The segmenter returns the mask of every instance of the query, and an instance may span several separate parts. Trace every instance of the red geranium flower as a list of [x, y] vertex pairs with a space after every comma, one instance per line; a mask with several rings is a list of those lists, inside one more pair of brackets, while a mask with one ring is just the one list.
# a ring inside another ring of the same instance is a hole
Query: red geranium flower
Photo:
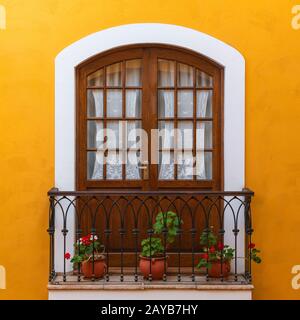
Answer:
[[65, 259], [69, 260], [71, 257], [70, 253], [66, 253], [64, 257], [65, 257]]
[[209, 250], [211, 254], [212, 253], [215, 253], [216, 250], [214, 246], [211, 246]]
[[218, 250], [222, 251], [224, 248], [224, 244], [222, 242], [218, 242]]
[[90, 237], [90, 235], [88, 235], [84, 237], [83, 236], [82, 241], [83, 245], [87, 246], [91, 244]]
[[203, 253], [201, 256], [201, 258], [207, 260], [209, 256], [207, 253]]
[[255, 248], [255, 244], [253, 243], [249, 243], [248, 248], [251, 249]]

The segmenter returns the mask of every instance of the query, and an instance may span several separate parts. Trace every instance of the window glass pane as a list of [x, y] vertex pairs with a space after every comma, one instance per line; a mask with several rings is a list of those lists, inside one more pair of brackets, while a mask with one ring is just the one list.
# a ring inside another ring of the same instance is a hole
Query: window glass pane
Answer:
[[107, 128], [106, 132], [107, 140], [107, 145], [108, 149], [113, 149], [122, 148], [122, 135], [120, 135], [120, 129], [122, 132], [122, 123], [119, 121], [107, 121]]
[[122, 178], [122, 153], [111, 151], [110, 153], [109, 151], [106, 160], [106, 176], [107, 180], [121, 180]]
[[87, 147], [90, 149], [98, 148], [103, 149], [103, 141], [104, 137], [103, 126], [103, 122], [101, 121], [88, 121], [87, 124]]
[[103, 87], [104, 85], [104, 73], [103, 69], [101, 69], [92, 74], [87, 77], [87, 86], [90, 87]]
[[167, 151], [165, 152], [160, 152], [159, 155], [159, 179], [162, 180], [174, 180], [174, 153], [172, 152]]
[[174, 91], [172, 90], [159, 90], [158, 97], [159, 117], [160, 118], [173, 118], [174, 116]]
[[210, 149], [213, 147], [212, 138], [212, 123], [211, 121], [207, 121], [205, 122], [197, 122], [197, 129], [196, 133], [197, 141], [197, 147], [198, 151], [200, 148], [201, 150], [206, 149]]
[[87, 155], [87, 179], [92, 180], [102, 180], [103, 178], [103, 171], [104, 155], [103, 151], [100, 151], [96, 152], [88, 152]]
[[122, 90], [107, 90], [107, 117], [122, 117]]
[[141, 99], [142, 93], [141, 95], [141, 90], [126, 90], [126, 117], [129, 118], [140, 118], [141, 116]]
[[140, 148], [141, 146], [141, 131], [137, 129], [141, 129], [141, 121], [127, 121], [127, 148]]
[[211, 180], [212, 178], [212, 152], [208, 152], [198, 151], [196, 155], [196, 171], [197, 179], [200, 180]]
[[175, 65], [174, 61], [165, 60], [159, 59], [158, 62], [158, 86], [161, 87], [174, 87], [175, 79]]
[[196, 84], [197, 88], [213, 87], [213, 77], [212, 77], [205, 73], [199, 70], [197, 70], [196, 73]]
[[117, 87], [121, 87], [122, 85], [122, 80], [121, 73], [122, 65], [121, 63], [117, 63], [107, 67], [106, 72], [107, 81], [107, 86]]
[[159, 148], [162, 149], [167, 149], [174, 148], [174, 122], [172, 121], [159, 121], [159, 127], [158, 125], [159, 131], [159, 138], [158, 136], [159, 142]]
[[103, 117], [103, 90], [88, 90], [87, 95], [87, 111], [88, 117]]
[[179, 91], [178, 92], [178, 117], [188, 117], [192, 118], [194, 114], [193, 109], [194, 102], [193, 101], [193, 91], [191, 90], [181, 90]]
[[188, 65], [179, 63], [178, 66], [178, 86], [181, 87], [192, 87], [194, 86], [194, 82], [193, 67], [192, 67]]
[[192, 180], [193, 178], [193, 155], [192, 151], [186, 151], [182, 152], [179, 152], [177, 155], [178, 167], [177, 165], [178, 171], [178, 179], [181, 180]]
[[200, 91], [197, 91], [197, 117], [206, 118], [211, 118], [212, 116], [212, 91], [210, 90], [204, 90]]
[[193, 147], [193, 122], [191, 121], [179, 121], [178, 124], [177, 144], [177, 149], [184, 150], [190, 149], [190, 151]]
[[140, 158], [140, 153], [137, 151], [129, 151], [127, 154], [126, 174], [126, 179], [129, 180], [141, 180]]
[[141, 60], [139, 59], [135, 60], [131, 60], [126, 62], [126, 86], [142, 86], [142, 75]]

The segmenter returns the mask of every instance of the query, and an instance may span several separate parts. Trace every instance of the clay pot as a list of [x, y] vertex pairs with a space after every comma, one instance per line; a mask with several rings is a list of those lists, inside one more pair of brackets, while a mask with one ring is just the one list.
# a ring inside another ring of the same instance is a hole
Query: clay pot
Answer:
[[[105, 263], [105, 258], [101, 258], [103, 259], [98, 259], [94, 261], [94, 277], [97, 278], [101, 278], [105, 275], [107, 267]], [[81, 270], [85, 278], [92, 278], [93, 276], [93, 264], [92, 260], [85, 260], [87, 261], [83, 261], [81, 266]]]
[[221, 271], [221, 261], [214, 261], [216, 262], [212, 262], [212, 267], [208, 269], [208, 275], [213, 278], [221, 278], [221, 274], [223, 274], [224, 279], [225, 278], [228, 277], [231, 268], [230, 265], [230, 261], [223, 261], [222, 266], [222, 273]]
[[150, 266], [151, 264], [151, 268], [152, 280], [162, 280], [165, 272], [165, 263], [166, 265], [166, 271], [168, 267], [168, 265], [167, 261], [168, 257], [155, 257], [151, 258], [145, 257], [140, 256], [140, 270], [144, 277], [145, 278], [149, 279], [150, 270]]

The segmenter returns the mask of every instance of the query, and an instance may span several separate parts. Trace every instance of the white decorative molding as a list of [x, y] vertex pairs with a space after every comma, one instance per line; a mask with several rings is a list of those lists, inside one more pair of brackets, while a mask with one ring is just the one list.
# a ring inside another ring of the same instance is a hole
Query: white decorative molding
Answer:
[[49, 290], [49, 300], [92, 300], [103, 301], [126, 300], [144, 300], [148, 301], [155, 300], [183, 300], [187, 301], [196, 300], [252, 300], [252, 289], [231, 289], [230, 286], [226, 289], [220, 290], [215, 285], [210, 285], [210, 289], [197, 290], [183, 289], [179, 289], [135, 290], [61, 290]]
[[[56, 58], [55, 63], [55, 186], [61, 190], [75, 191], [75, 118], [76, 114], [75, 101], [75, 68], [84, 61], [100, 53], [117, 47], [134, 44], [156, 43], [172, 45], [189, 49], [208, 57], [224, 67], [224, 187], [226, 191], [241, 190], [244, 186], [245, 158], [245, 62], [243, 57], [237, 50], [225, 43], [204, 33], [184, 27], [174, 25], [151, 23], [144, 24], [132, 24], [119, 26], [97, 32], [79, 40], [61, 51]], [[62, 269], [63, 254], [61, 246], [56, 245], [56, 268]], [[67, 249], [72, 251], [72, 242], [69, 236]], [[242, 218], [240, 219], [241, 227], [240, 239], [243, 238]], [[57, 234], [56, 244], [63, 239]], [[243, 246], [239, 247], [238, 254], [242, 253]], [[224, 226], [229, 231], [233, 226]], [[231, 238], [226, 239], [231, 243]], [[61, 230], [59, 224], [57, 230]]]

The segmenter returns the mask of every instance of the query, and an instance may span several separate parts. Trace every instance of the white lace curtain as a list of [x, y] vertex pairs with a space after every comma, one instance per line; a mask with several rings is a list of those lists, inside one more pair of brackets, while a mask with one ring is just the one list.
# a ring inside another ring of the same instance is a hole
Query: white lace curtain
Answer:
[[[103, 126], [101, 122], [91, 121], [89, 125], [88, 134], [88, 139], [93, 146], [99, 150], [96, 152], [89, 152], [88, 157], [88, 175], [90, 179], [103, 179], [103, 173], [104, 153], [101, 149], [103, 146]], [[172, 180], [174, 177], [174, 153], [167, 150], [173, 148], [174, 132], [174, 121], [164, 121], [160, 128], [161, 132], [162, 143], [161, 147], [166, 151], [161, 151], [160, 160], [159, 178]], [[204, 149], [208, 136], [205, 124], [197, 125], [197, 136], [196, 171], [197, 179], [207, 179], [207, 172], [211, 172], [212, 160], [200, 149]], [[132, 89], [126, 91], [126, 118], [140, 117], [141, 95], [141, 91]], [[161, 90], [159, 95], [160, 113], [160, 118], [174, 118], [174, 90]], [[103, 91], [96, 89], [88, 91], [88, 112], [90, 117], [103, 117]], [[174, 63], [171, 61], [161, 61], [159, 64], [159, 86], [164, 87], [174, 87], [175, 71]], [[122, 153], [111, 152], [106, 160], [107, 164], [107, 179], [122, 179]], [[197, 117], [205, 118], [212, 116], [211, 105], [212, 93], [208, 90], [199, 90], [197, 93]], [[183, 152], [178, 165], [178, 177], [181, 179], [191, 179], [194, 158], [191, 152]], [[141, 179], [140, 166], [140, 161], [135, 151], [127, 152], [126, 179]], [[126, 74], [126, 85], [137, 86], [141, 84], [140, 60], [132, 60], [128, 66]], [[109, 106], [112, 110], [112, 114], [118, 114], [118, 110], [122, 110], [122, 97], [119, 90], [110, 90], [109, 95], [112, 102]], [[179, 81], [182, 86], [187, 86], [193, 84], [192, 74], [189, 66], [180, 65]], [[135, 142], [138, 134], [136, 130], [140, 125], [138, 121], [127, 121], [127, 138], [129, 137], [132, 142], [128, 141], [128, 148]], [[109, 85], [120, 85], [120, 64], [110, 66], [109, 77]], [[107, 127], [114, 131], [118, 142], [119, 137], [119, 122], [116, 121]], [[184, 132], [184, 130], [190, 130], [192, 133], [192, 122], [187, 122], [181, 128], [185, 136], [188, 131]], [[191, 139], [193, 135], [187, 134]], [[192, 95], [189, 99], [193, 99]]]
[[[88, 157], [88, 178], [93, 179], [103, 179], [103, 169], [104, 153], [100, 149], [97, 153], [93, 152], [89, 152]], [[88, 117], [103, 117], [103, 90], [94, 90], [92, 91], [88, 91], [88, 97], [87, 101], [88, 111]], [[99, 148], [101, 143], [103, 145], [103, 131], [102, 133], [103, 126], [102, 126], [94, 121], [90, 121], [88, 128], [88, 140], [91, 146]]]
[[[122, 165], [123, 155], [113, 150], [108, 153], [108, 157], [104, 159], [103, 144], [103, 126], [100, 125], [100, 122], [91, 121], [88, 127], [88, 140], [92, 146], [97, 147], [98, 151], [89, 153], [88, 158], [88, 171], [90, 179], [103, 179], [103, 165], [105, 159], [107, 166], [106, 175], [108, 180], [122, 179]], [[112, 146], [108, 141], [108, 147], [122, 148], [125, 141], [125, 137], [121, 137], [121, 141], [119, 141], [119, 130], [123, 130], [124, 124], [127, 128], [127, 138], [131, 139], [127, 142], [129, 147], [133, 146], [132, 143], [135, 142], [138, 134], [138, 121], [126, 121], [125, 123], [120, 121], [114, 121], [108, 122], [107, 129], [111, 130], [110, 133], [114, 134], [116, 145]], [[88, 92], [88, 112], [90, 117], [103, 117], [103, 90], [94, 90]], [[140, 90], [127, 90], [126, 95], [126, 118], [139, 117], [140, 109]], [[139, 166], [139, 161], [136, 151], [131, 151], [127, 154], [126, 177], [129, 180], [141, 178]], [[126, 85], [140, 85], [141, 78], [140, 65], [138, 60], [132, 60], [126, 73]], [[112, 115], [117, 115], [122, 109], [122, 95], [120, 95], [120, 90], [110, 90], [108, 95], [111, 102], [106, 105], [112, 109], [107, 111]], [[109, 67], [109, 72], [108, 81], [110, 86], [120, 86], [120, 65], [116, 64]]]
[[[161, 147], [166, 150], [162, 152], [160, 156], [160, 162], [159, 179], [170, 180], [174, 179], [174, 154], [167, 150], [173, 147], [172, 142], [174, 138], [174, 121], [165, 121], [161, 129], [160, 135], [162, 143]], [[190, 144], [193, 136], [193, 123], [188, 121], [181, 124], [181, 145], [179, 146], [184, 151], [179, 153], [178, 160], [178, 175], [179, 179], [191, 179], [193, 172], [193, 157], [192, 152], [186, 151], [183, 148], [190, 148]], [[160, 117], [165, 118], [170, 118], [174, 117], [174, 91], [161, 90], [159, 98], [160, 110]], [[211, 117], [211, 110], [210, 106], [211, 92], [203, 90], [197, 92], [197, 116], [202, 118]], [[174, 66], [170, 61], [160, 62], [159, 84], [162, 87], [174, 86]], [[205, 157], [204, 151], [197, 151], [196, 155], [196, 174], [199, 180], [208, 178], [206, 172], [211, 170], [211, 161]], [[180, 64], [180, 70], [178, 79], [181, 86], [193, 86], [192, 73], [189, 66]], [[207, 138], [206, 135], [205, 125], [197, 126], [197, 149], [204, 149]], [[183, 106], [188, 106], [189, 102], [188, 100]], [[193, 118], [193, 113], [188, 116]], [[190, 96], [185, 95], [186, 99]], [[189, 99], [193, 99], [192, 95]]]
[[[211, 91], [199, 91], [197, 94], [197, 116], [202, 118], [211, 117], [210, 102], [209, 100], [211, 95]], [[197, 151], [196, 156], [196, 174], [198, 179], [209, 179], [207, 172], [211, 172], [211, 168], [212, 164], [211, 161], [207, 160], [203, 151]], [[210, 133], [205, 130], [206, 129], [205, 124], [201, 123], [200, 125], [197, 125], [197, 132], [196, 136], [197, 140], [197, 146], [200, 150], [205, 148], [206, 142]]]

